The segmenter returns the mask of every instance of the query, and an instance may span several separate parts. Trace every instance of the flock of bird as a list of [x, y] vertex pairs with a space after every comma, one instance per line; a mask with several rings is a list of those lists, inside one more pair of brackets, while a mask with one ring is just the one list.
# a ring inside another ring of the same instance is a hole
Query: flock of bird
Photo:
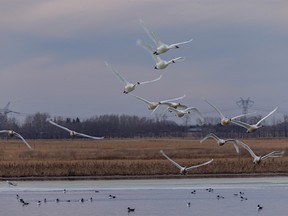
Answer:
[[[146, 33], [153, 42], [155, 47], [140, 40], [137, 40], [137, 44], [147, 50], [156, 62], [154, 69], [165, 69], [169, 65], [184, 60], [184, 57], [177, 57], [168, 61], [161, 59], [160, 56], [161, 55], [172, 49], [176, 49], [180, 47], [180, 45], [186, 44], [192, 41], [192, 39], [182, 42], [171, 44], [169, 45], [162, 42], [157, 35], [144, 24], [143, 20], [140, 20], [140, 23]], [[200, 111], [194, 107], [189, 107], [176, 101], [184, 98], [186, 95], [177, 98], [164, 100], [155, 102], [152, 102], [144, 98], [131, 94], [137, 99], [145, 103], [150, 111], [151, 109], [153, 114], [161, 104], [167, 106], [166, 111], [174, 112], [177, 117], [183, 117], [184, 115], [188, 115], [192, 112], [196, 113], [196, 114], [203, 123], [204, 119]], [[254, 152], [248, 145], [237, 139], [221, 139], [211, 132], [199, 142], [203, 143], [206, 139], [211, 138], [215, 139], [218, 145], [221, 146], [227, 143], [232, 143], [237, 153], [240, 154], [239, 147], [246, 149], [252, 157], [255, 164], [258, 164], [262, 161], [270, 157], [282, 157], [285, 151], [273, 151], [263, 156], [257, 156]], [[263, 126], [262, 122], [275, 112], [279, 108], [277, 107], [261, 119], [255, 124], [249, 124], [238, 119], [250, 114], [242, 114], [229, 118], [223, 115], [223, 114], [217, 107], [207, 100], [202, 99], [208, 104], [219, 114], [220, 120], [220, 124], [225, 127], [231, 123], [238, 126], [245, 128], [247, 133], [253, 133]], [[150, 81], [142, 82], [138, 82], [135, 84], [129, 82], [122, 76], [107, 62], [105, 62], [106, 65], [113, 73], [124, 85], [124, 93], [127, 94], [133, 91], [137, 85], [151, 83], [160, 80], [162, 76]], [[201, 164], [188, 167], [180, 165], [169, 157], [160, 149], [160, 153], [169, 161], [180, 170], [180, 174], [186, 174], [190, 170], [210, 164], [214, 159]]]
[[[131, 94], [131, 92], [135, 90], [136, 86], [155, 82], [159, 81], [162, 77], [161, 75], [153, 80], [133, 83], [130, 82], [113, 68], [108, 62], [105, 62], [107, 68], [111, 70], [114, 75], [123, 83], [124, 87], [123, 93], [130, 94], [147, 105], [148, 109], [152, 111], [152, 115], [160, 105], [167, 107], [165, 111], [174, 112], [177, 117], [183, 117], [184, 115], [188, 115], [192, 112], [196, 113], [201, 121], [205, 121], [201, 113], [197, 108], [188, 106], [175, 101], [183, 99], [186, 95], [171, 99], [161, 100], [163, 101], [152, 102], [142, 97]], [[156, 62], [154, 69], [164, 69], [172, 63], [184, 60], [184, 57], [177, 57], [168, 61], [161, 59], [160, 56], [172, 49], [176, 49], [183, 45], [192, 41], [193, 39], [178, 43], [168, 44], [163, 43], [155, 33], [146, 26], [142, 20], [140, 20], [140, 24], [153, 42], [155, 47], [140, 40], [137, 40], [137, 44], [147, 50]], [[279, 157], [284, 155], [284, 151], [273, 151], [263, 156], [256, 155], [252, 149], [248, 145], [237, 139], [221, 139], [212, 133], [210, 133], [199, 142], [203, 143], [206, 139], [211, 138], [215, 139], [218, 145], [221, 146], [227, 143], [232, 143], [238, 155], [240, 152], [239, 147], [246, 149], [252, 157], [254, 163], [258, 164], [262, 161], [270, 157]], [[224, 126], [231, 124], [229, 123], [245, 128], [247, 133], [251, 133], [256, 132], [259, 128], [263, 127], [262, 122], [275, 112], [279, 108], [277, 107], [261, 119], [255, 124], [250, 124], [237, 120], [240, 118], [248, 114], [244, 114], [229, 118], [224, 116], [224, 115], [217, 107], [207, 100], [202, 99], [208, 104], [219, 114], [220, 120], [220, 124]], [[161, 149], [160, 153], [169, 161], [179, 169], [181, 174], [185, 174], [190, 170], [210, 164], [214, 160], [212, 159], [205, 163], [189, 167], [181, 166], [169, 157]], [[91, 139], [102, 139], [105, 137], [96, 137], [74, 131], [67, 128], [47, 119], [49, 123], [68, 132], [72, 138], [76, 136], [80, 136]], [[24, 142], [29, 149], [33, 150], [33, 149], [20, 134], [12, 130], [2, 130], [0, 133], [6, 133], [10, 137], [18, 137]]]

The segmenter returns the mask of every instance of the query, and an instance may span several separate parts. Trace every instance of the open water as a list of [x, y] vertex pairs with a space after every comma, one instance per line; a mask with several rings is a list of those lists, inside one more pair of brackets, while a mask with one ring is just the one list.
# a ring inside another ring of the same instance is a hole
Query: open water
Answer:
[[[53, 181], [18, 181], [16, 187], [10, 186], [4, 181], [0, 182], [0, 215], [19, 216], [79, 216], [77, 215], [86, 216], [117, 216], [126, 215], [133, 216], [171, 216], [184, 216], [188, 215], [203, 216], [211, 215], [216, 216], [230, 215], [237, 216], [253, 216], [257, 215], [266, 216], [288, 216], [288, 177], [274, 177], [264, 178], [258, 177], [256, 178], [229, 178], [179, 179], [141, 180], [93, 180]], [[264, 208], [258, 212], [257, 208], [258, 203]], [[127, 207], [135, 208], [134, 212], [128, 212]], [[20, 199], [29, 204], [23, 205]], [[186, 205], [190, 202], [190, 207]]]

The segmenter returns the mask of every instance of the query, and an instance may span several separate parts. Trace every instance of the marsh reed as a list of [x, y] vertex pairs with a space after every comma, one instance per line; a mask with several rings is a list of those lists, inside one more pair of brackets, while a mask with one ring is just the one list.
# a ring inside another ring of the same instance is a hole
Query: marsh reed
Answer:
[[[0, 147], [0, 175], [2, 178], [17, 177], [46, 177], [59, 176], [63, 177], [76, 176], [116, 176], [159, 175], [178, 174], [179, 171], [158, 152], [163, 149], [166, 154], [182, 165], [189, 166], [204, 162], [213, 158], [215, 160], [210, 165], [193, 170], [188, 174], [232, 174], [255, 173], [280, 173], [284, 174], [288, 173], [288, 158], [285, 153], [284, 157], [268, 159], [257, 165], [252, 164], [252, 158], [245, 149], [240, 148], [241, 152], [238, 156], [233, 146], [229, 144], [219, 147], [214, 140], [206, 140], [204, 143], [200, 144], [199, 140], [189, 139], [170, 139], [124, 139], [116, 140], [112, 139], [96, 140], [98, 141], [81, 139], [69, 140], [27, 140], [35, 150], [31, 152], [22, 142], [16, 139], [10, 140], [1, 140]], [[256, 154], [265, 154], [275, 150], [287, 150], [288, 144], [288, 140], [284, 139], [247, 139], [242, 141], [250, 145]]]

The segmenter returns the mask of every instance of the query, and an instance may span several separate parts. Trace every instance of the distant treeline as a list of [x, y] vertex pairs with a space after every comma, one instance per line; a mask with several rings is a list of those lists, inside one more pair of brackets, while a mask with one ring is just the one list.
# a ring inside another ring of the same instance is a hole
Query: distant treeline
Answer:
[[[88, 134], [94, 136], [103, 136], [107, 138], [122, 138], [167, 137], [189, 137], [200, 138], [211, 132], [215, 133], [220, 137], [228, 138], [236, 137], [240, 138], [249, 137], [288, 137], [288, 116], [284, 116], [282, 120], [274, 120], [273, 124], [266, 125], [260, 129], [255, 133], [251, 134], [247, 134], [245, 129], [231, 124], [225, 127], [219, 124], [219, 118], [206, 118], [204, 123], [199, 122], [195, 125], [183, 124], [185, 125], [180, 125], [174, 122], [163, 119], [142, 117], [126, 115], [116, 115], [104, 115], [96, 116], [83, 120], [60, 117], [54, 118], [52, 120], [61, 125], [75, 131]], [[20, 124], [15, 117], [9, 117], [0, 114], [0, 130], [13, 130], [21, 134], [27, 139], [65, 139], [69, 138], [69, 133], [48, 123], [46, 119], [51, 119], [49, 113], [36, 113], [25, 118], [24, 122]], [[254, 116], [241, 120], [251, 123], [256, 123], [262, 116]], [[5, 135], [0, 136], [5, 138]]]

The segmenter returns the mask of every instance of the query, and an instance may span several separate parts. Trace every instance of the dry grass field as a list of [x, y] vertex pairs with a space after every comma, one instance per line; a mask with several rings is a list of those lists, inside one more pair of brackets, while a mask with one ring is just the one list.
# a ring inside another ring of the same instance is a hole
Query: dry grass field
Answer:
[[245, 149], [240, 148], [241, 152], [238, 156], [234, 148], [230, 143], [223, 146], [218, 146], [214, 140], [207, 140], [201, 144], [199, 140], [166, 138], [168, 139], [124, 139], [116, 140], [112, 139], [96, 140], [85, 140], [81, 139], [69, 140], [27, 140], [35, 150], [31, 151], [21, 141], [16, 139], [8, 140], [1, 140], [0, 147], [0, 175], [2, 178], [21, 177], [50, 177], [59, 176], [63, 177], [78, 176], [139, 176], [137, 175], [146, 176], [150, 175], [155, 176], [179, 173], [178, 169], [174, 166], [158, 152], [162, 149], [170, 157], [182, 165], [189, 166], [208, 161], [213, 158], [214, 160], [210, 165], [189, 171], [189, 174], [207, 174], [211, 175], [218, 174], [272, 173], [277, 174], [288, 174], [288, 153], [287, 149], [288, 145], [288, 140], [284, 139], [253, 139], [241, 140], [246, 143], [254, 150], [257, 155], [263, 155], [274, 150], [286, 150], [284, 157], [278, 158], [270, 158], [257, 165], [253, 164], [252, 158]]

